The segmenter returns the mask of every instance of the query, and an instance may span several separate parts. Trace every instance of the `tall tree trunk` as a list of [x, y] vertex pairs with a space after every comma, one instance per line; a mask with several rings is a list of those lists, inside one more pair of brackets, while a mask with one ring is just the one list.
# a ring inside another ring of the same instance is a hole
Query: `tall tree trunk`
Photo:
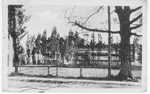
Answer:
[[16, 64], [18, 60], [17, 51], [17, 47], [16, 38], [13, 38], [13, 43], [14, 55], [13, 62], [13, 66], [18, 65]]
[[122, 36], [121, 41], [121, 46], [120, 44], [121, 50], [120, 52], [121, 56], [121, 67], [120, 71], [118, 75], [118, 80], [124, 80], [128, 78], [128, 77], [132, 78], [131, 68], [130, 55], [130, 37], [128, 36]]
[[131, 37], [130, 32], [130, 7], [126, 6], [123, 10], [121, 6], [117, 6], [119, 7], [116, 7], [116, 12], [118, 15], [120, 23], [120, 32], [121, 30], [120, 34], [121, 38], [120, 49], [121, 58], [120, 56], [121, 60], [121, 66], [120, 71], [117, 77], [118, 80], [124, 80], [128, 78], [128, 77], [131, 78], [132, 78], [131, 68], [130, 55], [130, 35]]
[[17, 47], [16, 38], [14, 36], [13, 41], [13, 46], [14, 52], [13, 65], [15, 68], [15, 72], [17, 73], [18, 71], [18, 67], [16, 67], [18, 65], [19, 61], [19, 60], [17, 52]]

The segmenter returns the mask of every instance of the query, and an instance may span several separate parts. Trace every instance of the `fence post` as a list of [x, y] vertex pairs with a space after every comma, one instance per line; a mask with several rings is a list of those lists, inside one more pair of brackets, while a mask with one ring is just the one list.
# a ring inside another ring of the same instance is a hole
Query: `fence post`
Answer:
[[15, 73], [18, 73], [18, 66], [15, 66]]
[[84, 77], [82, 75], [82, 67], [80, 65], [80, 78]]
[[58, 62], [56, 61], [57, 62], [56, 69], [56, 77], [58, 77]]
[[[109, 31], [108, 35], [108, 77], [112, 76], [111, 75], [111, 34]], [[110, 32], [111, 27], [110, 16], [110, 6], [108, 6], [108, 29]]]
[[49, 75], [49, 66], [48, 68], [48, 77]]
[[58, 77], [58, 65], [56, 68], [56, 77]]

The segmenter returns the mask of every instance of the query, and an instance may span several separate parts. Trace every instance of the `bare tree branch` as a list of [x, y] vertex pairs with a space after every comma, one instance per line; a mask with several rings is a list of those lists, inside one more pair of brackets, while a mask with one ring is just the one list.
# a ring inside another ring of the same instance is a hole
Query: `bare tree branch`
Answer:
[[136, 8], [131, 10], [130, 13], [134, 12], [140, 9], [141, 8], [143, 7], [141, 6], [140, 6]]
[[28, 16], [27, 18], [27, 16], [21, 21], [23, 22], [19, 24], [18, 28], [22, 28], [25, 23], [28, 22], [31, 17], [32, 16]]
[[138, 37], [142, 37], [142, 35], [138, 35], [137, 33], [132, 33], [130, 34]]
[[130, 27], [130, 30], [138, 28], [142, 26], [142, 24], [139, 24], [133, 27]]
[[141, 14], [137, 16], [137, 17], [130, 21], [130, 25], [131, 24], [138, 20], [138, 19], [142, 17], [142, 12]]
[[113, 34], [119, 34], [121, 32], [119, 31], [112, 31], [104, 30], [92, 29], [79, 24], [80, 23], [74, 22], [70, 22], [72, 21], [68, 22], [71, 23], [83, 29], [90, 31], [98, 32], [109, 33], [109, 32]]
[[29, 33], [27, 32], [26, 32], [21, 36], [19, 38], [20, 40], [27, 34]]
[[71, 15], [71, 17], [76, 7], [76, 5], [75, 5], [72, 10]]
[[109, 14], [111, 14], [116, 11], [114, 10]]
[[65, 16], [67, 15], [67, 11], [65, 10], [62, 11], [65, 12], [64, 17], [66, 19], [70, 20], [70, 17]]
[[[77, 6], [74, 6], [71, 13], [70, 12], [70, 16], [67, 17], [67, 11], [65, 10], [62, 11], [65, 12], [64, 17], [66, 19], [70, 21], [73, 13], [76, 7]], [[68, 24], [69, 23], [65, 24], [68, 25]], [[76, 17], [75, 15], [74, 17]]]
[[101, 8], [102, 10], [103, 6], [102, 6], [100, 7], [99, 7], [97, 11], [91, 14], [86, 20], [84, 24], [86, 24], [87, 21], [94, 15], [100, 11]]

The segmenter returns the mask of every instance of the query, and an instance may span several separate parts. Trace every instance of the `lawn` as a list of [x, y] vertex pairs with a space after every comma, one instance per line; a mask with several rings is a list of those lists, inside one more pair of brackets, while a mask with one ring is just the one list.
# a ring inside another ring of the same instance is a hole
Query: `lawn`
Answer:
[[[106, 77], [108, 75], [108, 71], [107, 69], [97, 68], [82, 68], [82, 73], [83, 77]], [[19, 66], [19, 73], [21, 73], [29, 75], [37, 75], [46, 76], [48, 74], [48, 70], [47, 67], [40, 67], [42, 68], [38, 67], [37, 68], [33, 67], [26, 67], [20, 68]], [[58, 68], [58, 76], [67, 77], [79, 77], [80, 75], [80, 68]], [[141, 72], [142, 74], [141, 70], [132, 70], [133, 77], [140, 78], [141, 78]], [[49, 74], [55, 76], [56, 74], [56, 67], [51, 68], [49, 70]], [[118, 69], [112, 69], [111, 72], [112, 75], [117, 75], [119, 71]]]

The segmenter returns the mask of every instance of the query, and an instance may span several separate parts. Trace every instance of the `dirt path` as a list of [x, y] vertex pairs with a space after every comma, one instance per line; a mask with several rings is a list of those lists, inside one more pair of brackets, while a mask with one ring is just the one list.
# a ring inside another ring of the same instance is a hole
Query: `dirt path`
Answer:
[[87, 89], [91, 89], [89, 90], [96, 89], [105, 89], [103, 88], [112, 89], [120, 88], [123, 89], [140, 89], [141, 87], [141, 83], [139, 82], [128, 82], [112, 81], [101, 81], [85, 80], [69, 79], [64, 79], [60, 78], [56, 79], [52, 78], [43, 78], [27, 77], [9, 77], [8, 80], [8, 85], [9, 91], [18, 92], [30, 92], [35, 91], [40, 92], [51, 91], [53, 89], [61, 89], [59, 88], [67, 89], [65, 88], [74, 89], [72, 88], [78, 89], [82, 89], [80, 88]]

